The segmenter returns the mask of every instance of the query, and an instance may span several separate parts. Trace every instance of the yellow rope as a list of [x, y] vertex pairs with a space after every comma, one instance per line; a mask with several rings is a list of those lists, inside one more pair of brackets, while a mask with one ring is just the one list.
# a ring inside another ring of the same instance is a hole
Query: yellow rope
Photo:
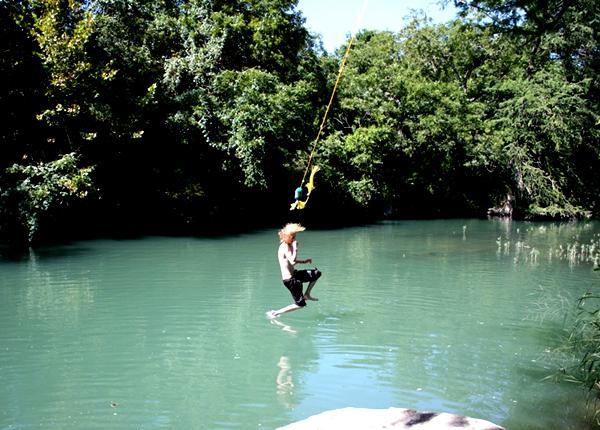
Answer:
[[301, 187], [303, 186], [310, 167], [312, 162], [316, 147], [322, 134], [326, 121], [329, 112], [334, 99], [335, 94], [338, 86], [349, 55], [350, 50], [356, 36], [353, 34], [349, 42], [342, 60], [334, 86], [327, 106], [323, 117], [308, 160], [307, 164], [300, 186]]
[[[301, 201], [298, 196], [302, 196], [302, 190], [315, 153], [316, 148], [325, 126], [328, 114], [330, 110], [342, 75], [353, 43], [355, 39], [356, 31], [359, 25], [359, 21], [357, 21], [355, 29], [351, 34], [352, 34], [343, 57], [330, 98], [325, 111], [316, 137], [314, 141], [300, 185], [295, 192], [296, 201], [291, 205], [290, 210], [299, 209], [303, 209], [306, 205], [309, 199], [311, 193], [314, 188], [314, 176], [319, 170], [319, 166], [314, 166], [311, 171], [309, 183], [307, 185], [308, 192], [305, 201]], [[362, 9], [359, 15], [359, 20], [362, 20], [367, 8], [368, 0], [364, 0]]]

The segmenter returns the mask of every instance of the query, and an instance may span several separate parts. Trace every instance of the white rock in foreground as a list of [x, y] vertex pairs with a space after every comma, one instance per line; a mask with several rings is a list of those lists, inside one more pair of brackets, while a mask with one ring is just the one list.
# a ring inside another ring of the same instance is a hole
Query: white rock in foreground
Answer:
[[416, 430], [506, 430], [488, 421], [446, 413], [420, 412], [409, 409], [398, 408], [380, 409], [354, 408], [348, 407], [324, 412], [295, 423], [279, 428], [279, 430], [370, 430], [388, 429], [399, 430], [405, 429]]

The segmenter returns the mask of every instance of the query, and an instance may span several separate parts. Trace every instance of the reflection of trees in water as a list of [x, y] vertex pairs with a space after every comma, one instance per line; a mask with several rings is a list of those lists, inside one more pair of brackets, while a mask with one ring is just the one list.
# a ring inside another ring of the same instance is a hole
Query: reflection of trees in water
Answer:
[[27, 267], [27, 282], [24, 286], [24, 297], [23, 306], [18, 310], [29, 318], [44, 320], [47, 325], [51, 321], [57, 321], [57, 327], [62, 327], [62, 325], [70, 320], [75, 321], [79, 318], [80, 312], [95, 301], [94, 289], [88, 274], [84, 272], [76, 273], [58, 269], [52, 271], [52, 266], [38, 262], [38, 255], [31, 249]]
[[293, 398], [294, 387], [291, 366], [289, 358], [286, 356], [281, 356], [278, 362], [277, 367], [280, 369], [276, 379], [277, 393], [279, 400], [285, 407], [290, 409], [294, 407]]

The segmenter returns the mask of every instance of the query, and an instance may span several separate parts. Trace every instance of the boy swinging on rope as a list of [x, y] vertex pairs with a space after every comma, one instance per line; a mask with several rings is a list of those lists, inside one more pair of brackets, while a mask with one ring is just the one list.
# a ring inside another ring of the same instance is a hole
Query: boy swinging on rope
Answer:
[[[297, 310], [307, 305], [305, 300], [319, 300], [310, 294], [316, 282], [320, 278], [321, 273], [317, 268], [296, 270], [294, 267], [297, 263], [304, 264], [311, 264], [313, 259], [309, 258], [302, 260], [298, 258], [298, 244], [296, 240], [296, 234], [305, 230], [305, 227], [295, 223], [289, 223], [282, 228], [278, 233], [281, 242], [278, 249], [278, 257], [283, 283], [290, 292], [294, 300], [294, 303], [278, 310], [272, 310], [267, 312], [268, 318], [276, 318], [285, 313]], [[309, 283], [305, 293], [303, 295], [303, 283]]]

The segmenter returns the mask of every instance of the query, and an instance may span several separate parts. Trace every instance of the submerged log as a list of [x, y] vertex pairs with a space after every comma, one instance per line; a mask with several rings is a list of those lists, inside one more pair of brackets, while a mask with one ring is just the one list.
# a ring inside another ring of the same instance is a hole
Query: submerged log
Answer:
[[435, 430], [505, 430], [504, 428], [485, 420], [478, 419], [446, 413], [426, 412], [420, 412], [410, 409], [397, 408], [381, 409], [355, 408], [348, 407], [340, 409], [327, 411], [310, 417], [304, 420], [280, 428], [277, 430], [368, 430], [389, 429], [400, 430], [404, 429]]

